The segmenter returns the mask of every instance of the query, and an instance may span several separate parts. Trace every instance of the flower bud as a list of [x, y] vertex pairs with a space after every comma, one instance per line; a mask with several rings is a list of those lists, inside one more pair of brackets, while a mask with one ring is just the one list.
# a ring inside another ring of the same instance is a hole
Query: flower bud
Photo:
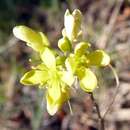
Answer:
[[58, 41], [58, 46], [61, 50], [63, 52], [71, 51], [71, 47], [72, 49], [71, 44], [68, 38], [66, 37], [64, 37], [62, 38]]
[[85, 41], [78, 43], [75, 48], [74, 53], [77, 55], [81, 55], [85, 53], [86, 52], [86, 48], [87, 50], [90, 46], [91, 45], [87, 42], [83, 42]]
[[69, 39], [71, 41], [76, 41], [78, 39], [78, 35], [81, 30], [81, 24], [82, 16], [81, 12], [77, 9], [75, 9], [71, 15], [69, 11], [70, 10], [66, 10], [64, 18], [64, 23], [66, 35]]

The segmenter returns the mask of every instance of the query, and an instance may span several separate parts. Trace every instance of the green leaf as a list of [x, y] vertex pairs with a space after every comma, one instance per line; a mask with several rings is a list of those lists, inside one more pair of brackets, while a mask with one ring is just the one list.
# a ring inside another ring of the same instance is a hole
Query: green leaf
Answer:
[[28, 72], [24, 74], [25, 75], [21, 78], [20, 82], [25, 85], [34, 85], [41, 84], [41, 85], [46, 83], [48, 79], [48, 75], [47, 71], [36, 70], [32, 70]]
[[58, 42], [58, 46], [61, 50], [63, 52], [67, 52], [71, 51], [72, 47], [70, 42], [68, 38], [66, 37], [61, 38]]
[[67, 84], [68, 86], [72, 86], [72, 84], [73, 84], [75, 79], [73, 74], [69, 71], [63, 71], [62, 73], [62, 77], [61, 77], [63, 82]]
[[97, 84], [97, 79], [94, 73], [89, 69], [82, 67], [79, 69], [78, 68], [77, 75], [79, 79], [81, 89], [82, 89], [86, 92], [91, 92], [96, 88]]
[[41, 55], [41, 58], [45, 65], [49, 68], [55, 68], [56, 66], [56, 61], [55, 57], [53, 53], [50, 49], [46, 47], [45, 49], [44, 47], [44, 49], [40, 55]]
[[91, 45], [87, 42], [81, 42], [77, 44], [75, 48], [74, 53], [77, 55], [81, 55], [85, 53], [86, 51], [90, 46]]
[[87, 55], [88, 63], [90, 65], [101, 66], [105, 66], [109, 64], [110, 63], [110, 59], [109, 55], [102, 50], [97, 50], [93, 52], [92, 52]]
[[28, 27], [24, 26], [20, 25], [22, 26], [18, 26], [14, 27], [13, 32], [16, 37], [21, 40], [28, 43], [26, 44], [31, 47], [36, 51], [40, 52], [45, 48], [43, 47], [47, 44], [43, 42], [43, 37], [41, 37], [41, 34], [37, 32], [34, 31]]

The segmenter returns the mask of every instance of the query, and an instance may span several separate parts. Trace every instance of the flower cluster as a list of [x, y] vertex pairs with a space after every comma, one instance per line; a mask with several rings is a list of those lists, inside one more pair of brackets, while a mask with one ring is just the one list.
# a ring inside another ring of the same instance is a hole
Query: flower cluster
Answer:
[[22, 25], [14, 27], [13, 32], [16, 37], [21, 40], [25, 42], [40, 55], [41, 60], [41, 64], [38, 65], [28, 72], [21, 78], [20, 82], [25, 85], [38, 85], [40, 89], [41, 88], [46, 88], [47, 111], [50, 115], [54, 115], [57, 111], [63, 104], [65, 102], [70, 99], [70, 92], [76, 79], [78, 79], [79, 84], [80, 88], [86, 92], [92, 92], [97, 86], [97, 79], [95, 75], [91, 69], [89, 68], [92, 66], [99, 66], [97, 67], [109, 65], [110, 59], [109, 55], [102, 50], [98, 50], [94, 51], [91, 50], [91, 45], [87, 42], [82, 39], [82, 32], [81, 28], [82, 16], [81, 12], [77, 9], [75, 9], [72, 14], [67, 9], [64, 16], [64, 28], [62, 31], [62, 38], [58, 40], [58, 46], [61, 52], [54, 50], [51, 46], [48, 39], [47, 38], [42, 32], [38, 32], [34, 31], [28, 27]]

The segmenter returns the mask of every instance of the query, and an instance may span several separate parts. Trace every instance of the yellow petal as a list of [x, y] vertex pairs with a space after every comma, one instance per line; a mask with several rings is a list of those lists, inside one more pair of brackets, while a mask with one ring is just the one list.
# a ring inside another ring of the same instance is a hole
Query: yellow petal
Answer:
[[55, 56], [52, 51], [48, 48], [47, 47], [45, 48], [44, 49], [41, 54], [41, 58], [45, 65], [49, 68], [55, 68], [56, 66], [56, 60]]
[[41, 84], [45, 84], [48, 79], [48, 75], [46, 71], [36, 70], [32, 70], [28, 72], [24, 74], [25, 75], [21, 78], [20, 82], [25, 85], [32, 85]]
[[79, 80], [81, 89], [82, 89], [86, 92], [92, 92], [97, 86], [97, 79], [94, 73], [89, 69], [83, 67], [81, 68], [77, 71], [77, 73]]
[[97, 50], [93, 52], [91, 52], [91, 53], [87, 55], [87, 58], [89, 62], [89, 65], [104, 66], [105, 66], [109, 64], [110, 62], [110, 58], [108, 54], [102, 50]]
[[41, 52], [44, 48], [47, 44], [48, 46], [47, 39], [48, 38], [44, 37], [46, 36], [38, 32], [33, 31], [31, 28], [21, 25], [22, 26], [17, 26], [13, 28], [13, 34], [19, 39], [25, 42], [27, 42], [27, 45], [31, 47], [36, 51]]
[[51, 97], [53, 100], [58, 100], [61, 96], [61, 88], [59, 82], [54, 80], [53, 82], [53, 78], [51, 81], [48, 81], [49, 86], [48, 87], [48, 93]]
[[50, 44], [50, 43], [47, 37], [44, 33], [40, 32], [38, 33], [41, 35], [42, 41], [44, 44], [44, 45], [49, 46]]
[[72, 86], [72, 84], [73, 84], [75, 79], [73, 74], [71, 72], [67, 71], [63, 71], [62, 73], [62, 77], [61, 77], [63, 82], [67, 84], [68, 86]]
[[65, 102], [69, 99], [70, 95], [69, 89], [67, 87], [67, 85], [64, 89], [64, 91], [61, 91], [61, 96], [56, 100], [54, 97], [53, 99], [51, 95], [49, 95], [48, 91], [46, 94], [47, 106], [47, 110], [50, 115], [53, 115], [60, 109], [64, 102]]
[[70, 40], [71, 41], [72, 41], [72, 37], [74, 24], [74, 16], [73, 18], [72, 14], [70, 14], [69, 10], [66, 10], [64, 17], [64, 21], [65, 31], [67, 36]]
[[47, 110], [50, 115], [54, 115], [58, 110], [59, 108], [59, 104], [55, 103], [48, 94], [46, 94], [47, 106]]
[[75, 73], [77, 66], [78, 61], [75, 59], [75, 55], [74, 54], [70, 54], [70, 56], [66, 59], [65, 64], [66, 67], [68, 71], [70, 71], [73, 75]]

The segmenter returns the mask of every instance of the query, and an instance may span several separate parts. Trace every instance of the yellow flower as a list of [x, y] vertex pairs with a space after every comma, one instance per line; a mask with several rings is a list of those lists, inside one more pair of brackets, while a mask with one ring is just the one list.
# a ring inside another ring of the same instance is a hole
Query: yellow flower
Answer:
[[[78, 41], [82, 31], [81, 30], [81, 24], [82, 16], [81, 12], [78, 9], [74, 10], [72, 14], [67, 9], [64, 16], [64, 25], [65, 27], [62, 32], [63, 34], [63, 38], [59, 39], [58, 44], [58, 46], [63, 53], [60, 53], [60, 54], [53, 49], [51, 47], [49, 41], [45, 35], [41, 32], [37, 32], [25, 26], [16, 26], [13, 30], [14, 35], [21, 40], [28, 43], [26, 44], [29, 46], [36, 51], [37, 51], [40, 56], [41, 60], [41, 64], [38, 65], [34, 68], [28, 72], [24, 74], [25, 75], [21, 78], [20, 82], [25, 85], [39, 85], [39, 88], [46, 88], [47, 111], [50, 115], [54, 115], [61, 107], [70, 97], [70, 90], [75, 80], [75, 76], [78, 80], [80, 85], [80, 88], [86, 92], [93, 92], [97, 86], [97, 80], [96, 76], [92, 70], [90, 69], [92, 66], [103, 67], [101, 66], [106, 66], [110, 63], [110, 59], [109, 55], [102, 50], [90, 51], [89, 48], [91, 47], [89, 43], [84, 41]], [[74, 42], [77, 41], [77, 43], [73, 49], [73, 47], [72, 43]]]

